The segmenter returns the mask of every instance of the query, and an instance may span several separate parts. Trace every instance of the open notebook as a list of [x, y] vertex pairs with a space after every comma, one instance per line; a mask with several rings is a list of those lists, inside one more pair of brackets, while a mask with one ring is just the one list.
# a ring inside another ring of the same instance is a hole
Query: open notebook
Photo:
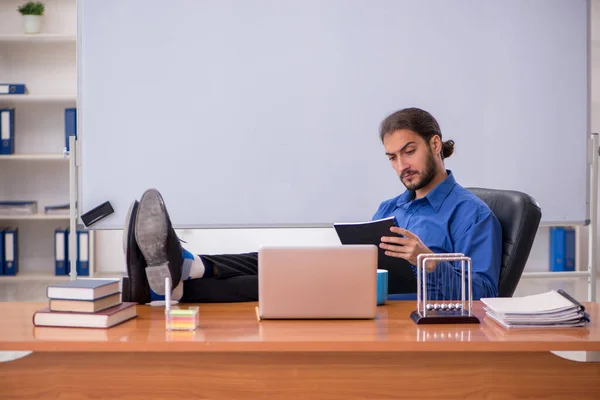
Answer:
[[539, 294], [520, 297], [502, 298], [482, 298], [481, 300], [485, 305], [486, 316], [506, 328], [552, 328], [585, 326], [589, 321], [589, 316], [585, 311], [584, 307], [567, 293], [561, 289]]

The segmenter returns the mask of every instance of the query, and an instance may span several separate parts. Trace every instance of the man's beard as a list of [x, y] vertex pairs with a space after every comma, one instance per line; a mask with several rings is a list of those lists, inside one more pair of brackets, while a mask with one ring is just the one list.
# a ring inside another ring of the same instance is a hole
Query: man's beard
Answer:
[[400, 177], [401, 182], [403, 183], [408, 190], [413, 191], [419, 190], [428, 185], [433, 179], [435, 177], [436, 169], [434, 158], [431, 149], [429, 149], [429, 155], [424, 169], [420, 174], [420, 179], [416, 181], [411, 183], [405, 183], [402, 177], [405, 174], [409, 174], [417, 172], [413, 170], [405, 171]]

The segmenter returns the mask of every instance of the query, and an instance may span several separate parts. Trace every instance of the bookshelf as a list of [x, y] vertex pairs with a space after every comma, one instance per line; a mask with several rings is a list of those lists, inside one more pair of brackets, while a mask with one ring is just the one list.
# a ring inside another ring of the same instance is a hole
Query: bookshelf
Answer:
[[7, 104], [23, 103], [42, 102], [61, 102], [76, 103], [76, 95], [64, 94], [26, 94], [24, 95], [3, 95], [1, 99], [0, 99], [2, 103]]
[[59, 281], [66, 281], [71, 278], [68, 276], [57, 276], [51, 273], [46, 273], [40, 272], [38, 273], [34, 272], [22, 272], [15, 276], [2, 276], [1, 282], [28, 282], [48, 281], [52, 282]]
[[[15, 276], [4, 276], [0, 282], [16, 282], [14, 283], [23, 282], [30, 282], [34, 284], [43, 282], [44, 284], [43, 288], [45, 289], [46, 284], [49, 282], [58, 282], [70, 280], [70, 276], [57, 276], [52, 273], [38, 272], [25, 272]], [[121, 274], [117, 272], [113, 273], [99, 273], [95, 274], [93, 278], [110, 279], [121, 279]], [[83, 279], [90, 278], [92, 277], [80, 277], [77, 279]]]
[[[15, 152], [10, 155], [0, 155], [0, 200], [34, 200], [38, 202], [37, 213], [33, 215], [0, 215], [0, 228], [18, 228], [18, 257], [19, 271], [17, 276], [0, 276], [0, 285], [25, 282], [27, 295], [13, 300], [29, 300], [29, 295], [35, 293], [36, 300], [44, 296], [48, 281], [69, 280], [70, 276], [55, 276], [54, 229], [69, 227], [69, 215], [48, 215], [43, 212], [45, 206], [69, 203], [69, 154], [65, 152], [65, 109], [76, 107], [77, 76], [76, 71], [76, 0], [54, 0], [45, 2], [44, 28], [41, 34], [23, 34], [21, 15], [15, 10], [24, 1], [4, 0], [0, 2], [0, 83], [24, 83], [27, 87], [27, 95], [0, 95], [0, 108], [15, 108]], [[90, 232], [90, 277], [94, 277], [93, 232]], [[13, 299], [5, 299], [0, 294], [0, 301]]]
[[30, 34], [17, 33], [13, 34], [0, 34], [0, 43], [9, 42], [72, 42], [76, 42], [76, 35], [72, 34], [46, 34], [42, 33], [38, 34]]
[[0, 161], [30, 161], [34, 160], [43, 161], [69, 161], [69, 155], [58, 154], [46, 154], [40, 153], [38, 154], [22, 154], [4, 155], [0, 155]]
[[0, 221], [12, 221], [33, 220], [52, 220], [69, 221], [69, 215], [50, 215], [39, 213], [38, 214], [28, 215], [0, 215]]

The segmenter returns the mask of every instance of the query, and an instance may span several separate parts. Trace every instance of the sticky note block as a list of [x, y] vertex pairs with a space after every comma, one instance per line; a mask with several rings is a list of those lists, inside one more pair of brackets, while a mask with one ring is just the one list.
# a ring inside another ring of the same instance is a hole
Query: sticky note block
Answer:
[[165, 316], [166, 320], [166, 330], [195, 330], [199, 325], [199, 307], [193, 306], [186, 309], [177, 308], [173, 308], [168, 311]]

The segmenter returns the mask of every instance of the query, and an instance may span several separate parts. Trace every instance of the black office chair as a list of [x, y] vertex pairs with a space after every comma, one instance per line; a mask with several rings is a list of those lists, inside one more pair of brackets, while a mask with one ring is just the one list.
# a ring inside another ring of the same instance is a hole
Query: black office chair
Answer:
[[499, 297], [511, 297], [515, 291], [521, 277], [531, 250], [541, 219], [541, 210], [535, 199], [524, 193], [516, 191], [480, 188], [466, 188], [485, 202], [500, 222], [502, 229], [503, 252], [501, 266], [499, 284]]

